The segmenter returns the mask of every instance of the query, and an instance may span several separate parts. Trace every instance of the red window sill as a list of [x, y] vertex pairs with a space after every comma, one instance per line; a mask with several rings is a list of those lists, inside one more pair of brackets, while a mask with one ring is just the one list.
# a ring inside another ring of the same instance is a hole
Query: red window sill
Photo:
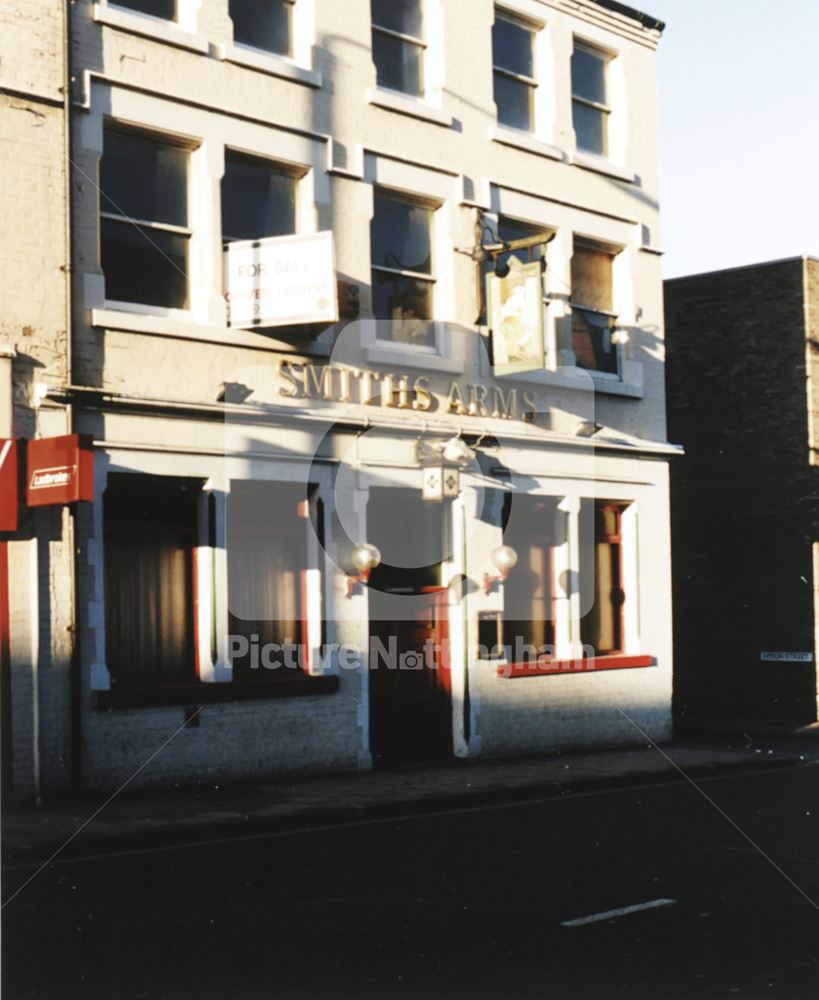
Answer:
[[265, 682], [192, 683], [150, 688], [116, 688], [109, 691], [95, 691], [94, 704], [97, 709], [122, 709], [199, 705], [245, 701], [267, 700], [334, 693], [339, 687], [339, 676], [313, 676], [301, 675]]
[[505, 678], [531, 677], [557, 674], [589, 672], [622, 669], [651, 667], [657, 664], [653, 656], [631, 656], [619, 654], [588, 659], [527, 661], [520, 663], [500, 665], [497, 668], [497, 676]]

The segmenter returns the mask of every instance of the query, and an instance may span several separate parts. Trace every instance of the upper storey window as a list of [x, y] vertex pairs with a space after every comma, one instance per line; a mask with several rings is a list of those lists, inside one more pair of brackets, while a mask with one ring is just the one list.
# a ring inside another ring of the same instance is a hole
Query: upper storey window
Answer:
[[497, 109], [498, 122], [502, 125], [528, 132], [534, 131], [535, 99], [537, 84], [535, 76], [535, 40], [536, 30], [529, 24], [504, 13], [497, 12], [492, 31], [493, 51], [494, 98]]
[[389, 321], [380, 323], [379, 338], [406, 344], [429, 347], [435, 347], [435, 333], [433, 324], [435, 280], [432, 257], [433, 209], [418, 202], [401, 199], [379, 192], [375, 198], [375, 209], [371, 227], [373, 315], [376, 320]]
[[233, 22], [235, 42], [276, 54], [289, 57], [293, 55], [292, 33], [293, 9], [295, 0], [229, 0], [229, 13]]
[[176, 20], [177, 16], [177, 0], [116, 0], [116, 6], [124, 8], [167, 20]]
[[296, 230], [296, 202], [298, 179], [294, 174], [267, 160], [227, 150], [225, 160], [225, 170], [221, 184], [222, 228], [224, 241], [241, 240], [253, 240], [294, 234]]
[[573, 122], [578, 149], [606, 157], [609, 151], [608, 128], [610, 111], [607, 79], [609, 57], [601, 51], [576, 43], [571, 63]]
[[603, 372], [613, 375], [618, 374], [618, 354], [614, 336], [616, 316], [613, 310], [613, 273], [614, 255], [607, 247], [575, 237], [571, 268], [572, 344], [577, 366], [587, 370]]
[[188, 176], [189, 152], [184, 147], [143, 134], [105, 128], [104, 149], [100, 171], [100, 209], [101, 263], [105, 278], [105, 297], [109, 300], [174, 308], [186, 308], [188, 299], [187, 272], [191, 231], [188, 225]]
[[371, 0], [373, 58], [376, 68], [378, 86], [420, 97], [424, 91], [424, 55], [425, 49], [422, 0]]

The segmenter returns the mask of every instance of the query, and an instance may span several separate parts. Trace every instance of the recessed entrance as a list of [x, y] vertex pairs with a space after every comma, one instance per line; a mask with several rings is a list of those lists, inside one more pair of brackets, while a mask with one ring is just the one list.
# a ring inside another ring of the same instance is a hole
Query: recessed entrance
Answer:
[[370, 746], [375, 764], [404, 763], [438, 759], [452, 755], [452, 721], [449, 646], [449, 591], [443, 587], [442, 564], [448, 557], [450, 532], [450, 504], [423, 501], [419, 491], [391, 488], [374, 488], [370, 492], [367, 514], [367, 539], [382, 551], [382, 563], [372, 572], [369, 582], [370, 624]]

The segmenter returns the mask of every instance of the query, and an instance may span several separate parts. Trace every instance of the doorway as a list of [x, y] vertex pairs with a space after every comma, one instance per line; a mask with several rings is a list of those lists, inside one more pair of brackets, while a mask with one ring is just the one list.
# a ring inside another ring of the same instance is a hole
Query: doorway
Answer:
[[370, 747], [375, 766], [430, 761], [453, 756], [451, 685], [449, 646], [449, 590], [443, 586], [443, 563], [449, 558], [451, 510], [449, 503], [424, 501], [419, 491], [395, 488], [372, 488], [367, 510], [368, 540], [382, 552], [382, 563], [372, 572], [369, 582], [370, 624], [369, 687], [370, 719]]

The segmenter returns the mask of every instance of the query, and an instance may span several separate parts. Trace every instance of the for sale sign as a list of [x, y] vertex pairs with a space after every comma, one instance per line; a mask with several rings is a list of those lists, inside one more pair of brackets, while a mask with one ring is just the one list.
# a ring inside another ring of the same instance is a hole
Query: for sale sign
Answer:
[[319, 323], [331, 324], [338, 320], [338, 305], [332, 232], [272, 238], [255, 241], [238, 241], [228, 244], [224, 250], [224, 270], [225, 292], [229, 312], [228, 325], [234, 328], [248, 329]]

